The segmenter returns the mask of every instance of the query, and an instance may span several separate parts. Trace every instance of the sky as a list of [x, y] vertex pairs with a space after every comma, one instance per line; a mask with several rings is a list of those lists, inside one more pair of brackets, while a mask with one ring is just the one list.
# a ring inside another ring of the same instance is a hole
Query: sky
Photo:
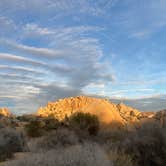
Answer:
[[108, 98], [116, 102], [123, 102], [143, 111], [147, 111], [158, 110], [166, 108], [166, 4], [166, 0], [41, 0], [0, 0], [0, 107], [8, 107], [13, 113], [29, 113], [37, 111], [38, 108], [45, 105], [49, 101], [54, 101], [60, 98], [81, 95], [87, 95]]

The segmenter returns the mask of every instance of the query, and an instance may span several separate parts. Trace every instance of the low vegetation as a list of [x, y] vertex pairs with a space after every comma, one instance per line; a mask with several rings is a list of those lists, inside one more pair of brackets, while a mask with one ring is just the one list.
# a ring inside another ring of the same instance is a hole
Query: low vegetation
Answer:
[[5, 159], [10, 158], [14, 155], [12, 154], [16, 152], [20, 152], [27, 151], [28, 150], [25, 139], [24, 135], [20, 132], [16, 131], [15, 129], [9, 128], [2, 128], [4, 129], [0, 129], [0, 161], [7, 160]]
[[39, 137], [43, 135], [43, 131], [44, 125], [45, 125], [43, 121], [39, 120], [33, 120], [31, 121], [27, 124], [25, 126], [25, 130], [28, 136], [31, 137]]
[[135, 166], [133, 162], [133, 160], [131, 156], [132, 155], [127, 154], [123, 152], [119, 152], [115, 150], [111, 150], [108, 154], [108, 156], [110, 160], [111, 162], [112, 160], [113, 165], [116, 166]]
[[29, 142], [29, 146], [30, 150], [34, 152], [41, 151], [46, 151], [59, 148], [60, 149], [66, 147], [70, 147], [70, 146], [79, 144], [79, 138], [74, 131], [71, 130], [67, 128], [60, 128], [58, 129], [53, 131], [42, 137], [36, 139]]
[[125, 150], [125, 153], [131, 155], [132, 155], [133, 159], [137, 165], [146, 166], [153, 166], [151, 165], [158, 166], [164, 166], [166, 162], [166, 137], [165, 132], [166, 130], [157, 125], [157, 124], [148, 123], [146, 124], [145, 124], [135, 132], [130, 133], [130, 135], [128, 135], [127, 139], [124, 140], [120, 147], [123, 150]]
[[97, 135], [99, 130], [99, 121], [97, 117], [98, 116], [92, 115], [89, 113], [83, 113], [79, 112], [74, 114], [70, 117], [69, 122], [70, 126], [74, 129], [79, 130], [81, 130], [81, 132], [86, 132], [90, 135]]
[[25, 126], [25, 130], [27, 134], [27, 136], [32, 137], [39, 137], [43, 135], [49, 131], [57, 129], [60, 125], [60, 121], [59, 123], [55, 118], [51, 117], [43, 118], [39, 117], [35, 117], [37, 118], [33, 118], [32, 120], [29, 120]]
[[71, 146], [67, 148], [56, 149], [48, 151], [44, 153], [34, 153], [30, 156], [26, 158], [14, 161], [6, 165], [9, 166], [55, 166], [93, 166], [91, 165], [98, 166], [113, 166], [110, 160], [107, 158], [105, 153], [103, 149], [96, 144], [92, 143], [87, 143], [85, 144], [81, 144], [73, 146]]
[[[130, 131], [123, 127], [118, 123], [114, 123], [110, 125], [102, 126], [96, 116], [88, 113], [79, 113], [73, 114], [70, 118], [66, 118], [63, 122], [60, 122], [53, 117], [42, 118], [40, 117], [32, 117], [17, 119], [19, 122], [19, 126], [10, 126], [6, 123], [3, 123], [3, 126], [0, 130], [0, 161], [3, 161], [13, 157], [16, 152], [24, 152], [24, 158], [14, 159], [6, 163], [5, 165], [10, 166], [55, 166], [98, 166], [165, 166], [166, 160], [166, 128], [162, 128], [156, 123], [144, 123], [138, 128]], [[29, 151], [28, 155], [26, 155], [27, 151]]]
[[7, 127], [11, 128], [15, 128], [18, 127], [19, 124], [18, 123], [17, 119], [14, 117], [7, 117], [0, 115], [0, 129], [3, 128]]

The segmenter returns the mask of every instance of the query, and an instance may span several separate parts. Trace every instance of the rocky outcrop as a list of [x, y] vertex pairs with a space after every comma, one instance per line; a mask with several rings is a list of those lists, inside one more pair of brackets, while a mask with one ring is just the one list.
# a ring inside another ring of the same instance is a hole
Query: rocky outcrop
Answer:
[[93, 114], [97, 116], [101, 122], [107, 123], [116, 122], [123, 124], [130, 122], [134, 122], [138, 120], [137, 116], [141, 113], [139, 111], [133, 108], [127, 106], [123, 104], [122, 103], [117, 105], [105, 99], [95, 98], [83, 96], [79, 96], [77, 97], [73, 97], [62, 99], [59, 100], [55, 102], [50, 102], [46, 107], [38, 109], [38, 115], [41, 116], [46, 117], [52, 115], [59, 120], [63, 120], [65, 117], [69, 117], [72, 114], [76, 112], [81, 112], [88, 113], [86, 112]]
[[3, 128], [8, 127], [12, 127], [12, 128], [16, 126], [17, 126], [17, 120], [14, 115], [10, 113], [10, 111], [6, 108], [0, 108], [0, 129]]
[[6, 108], [0, 108], [0, 116], [4, 116], [7, 117], [11, 116], [11, 115], [10, 111]]
[[121, 116], [126, 122], [127, 124], [127, 122], [134, 123], [139, 121], [139, 115], [142, 113], [136, 109], [133, 108], [126, 105], [122, 103], [119, 104], [117, 104], [117, 107], [119, 112]]
[[155, 112], [141, 112], [138, 117], [140, 119], [150, 119], [155, 117]]
[[138, 110], [126, 105], [122, 103], [118, 104], [115, 104], [105, 99], [95, 98], [83, 96], [79, 96], [77, 97], [73, 97], [62, 99], [59, 100], [55, 102], [50, 102], [46, 107], [38, 109], [38, 115], [44, 117], [46, 117], [52, 115], [56, 118], [61, 121], [62, 120], [66, 117], [68, 117], [72, 114], [76, 112], [82, 112], [86, 113], [87, 112], [98, 116], [99, 120], [107, 124], [113, 122], [124, 124], [129, 128], [138, 127], [143, 123], [148, 123], [146, 122], [152, 123], [154, 122], [159, 124], [163, 127], [166, 126], [166, 110], [164, 110], [156, 112], [142, 112]]

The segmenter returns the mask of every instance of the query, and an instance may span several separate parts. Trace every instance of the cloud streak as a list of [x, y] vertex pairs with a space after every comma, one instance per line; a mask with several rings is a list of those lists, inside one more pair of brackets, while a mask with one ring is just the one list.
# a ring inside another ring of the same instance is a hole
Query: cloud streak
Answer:
[[[0, 89], [0, 105], [5, 105], [15, 112], [30, 111], [35, 111], [38, 107], [47, 103], [47, 101], [69, 96], [84, 94], [100, 96], [107, 96], [117, 99], [124, 98], [134, 106], [135, 101], [138, 107], [140, 102], [143, 109], [152, 108], [156, 100], [164, 106], [162, 96], [157, 98], [144, 101], [141, 97], [166, 93], [164, 85], [165, 81], [165, 56], [166, 50], [165, 48], [164, 29], [162, 34], [158, 33], [166, 26], [165, 7], [166, 4], [164, 0], [156, 1], [138, 1], [128, 0], [124, 1], [114, 0], [80, 0], [76, 1], [72, 0], [28, 0], [30, 1], [22, 0], [1, 0], [0, 7], [0, 80], [1, 84]], [[131, 96], [137, 100], [131, 101]], [[158, 38], [153, 38], [156, 34], [158, 34]]]

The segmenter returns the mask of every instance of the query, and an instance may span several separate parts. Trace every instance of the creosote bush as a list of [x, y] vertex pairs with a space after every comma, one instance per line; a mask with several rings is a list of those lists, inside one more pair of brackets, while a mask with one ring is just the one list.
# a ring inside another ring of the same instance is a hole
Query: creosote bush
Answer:
[[89, 133], [89, 135], [97, 135], [99, 130], [99, 122], [98, 117], [89, 113], [83, 113], [79, 112], [74, 114], [69, 118], [69, 125], [75, 129], [81, 130], [82, 132], [84, 131]]
[[39, 137], [43, 135], [49, 131], [57, 129], [60, 125], [61, 125], [59, 121], [52, 117], [40, 118], [42, 117], [36, 117], [36, 118], [28, 122], [29, 123], [25, 125], [25, 130], [28, 136], [31, 137]]
[[44, 125], [45, 125], [43, 121], [39, 120], [33, 120], [31, 121], [25, 126], [25, 130], [28, 136], [31, 137], [39, 137], [43, 135], [43, 130], [44, 132], [43, 128], [44, 130]]
[[51, 116], [50, 116], [46, 118], [43, 118], [44, 124], [44, 129], [48, 131], [56, 129], [60, 126], [60, 122], [58, 120]]
[[16, 131], [15, 129], [7, 128], [2, 128], [4, 129], [0, 129], [0, 161], [2, 161], [13, 156], [13, 153], [18, 152], [20, 152], [28, 150], [27, 147], [24, 135], [20, 132]]
[[135, 132], [132, 132], [123, 142], [120, 146], [121, 149], [125, 151], [125, 153], [133, 156], [133, 160], [140, 166], [165, 166], [166, 160], [166, 138], [164, 134], [164, 130], [155, 124], [149, 123], [142, 125], [142, 127]]
[[17, 116], [17, 119], [22, 122], [29, 122], [33, 120], [37, 119], [37, 116], [32, 114], [25, 114], [23, 115]]

